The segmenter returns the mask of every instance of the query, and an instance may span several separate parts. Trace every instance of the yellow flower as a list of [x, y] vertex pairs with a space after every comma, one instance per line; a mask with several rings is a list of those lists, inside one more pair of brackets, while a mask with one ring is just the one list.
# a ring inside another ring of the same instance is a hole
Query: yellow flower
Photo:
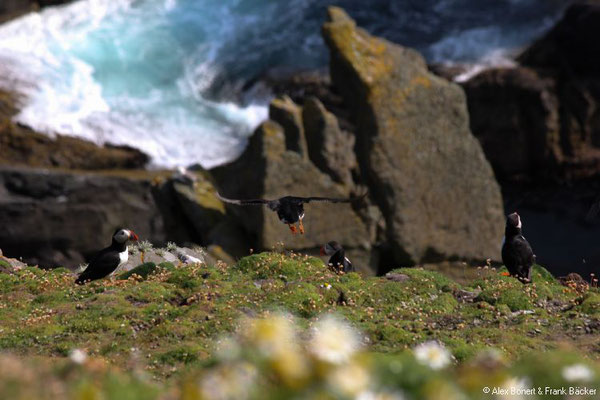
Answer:
[[309, 342], [309, 350], [317, 359], [334, 364], [340, 364], [349, 360], [355, 353], [360, 346], [359, 337], [352, 327], [332, 315], [326, 315], [317, 321], [314, 325], [311, 338]]
[[270, 358], [276, 357], [277, 355], [289, 352], [296, 345], [297, 339], [295, 330], [290, 317], [283, 314], [278, 314], [264, 318], [251, 320], [246, 330], [247, 339], [252, 345], [256, 347], [263, 356]]

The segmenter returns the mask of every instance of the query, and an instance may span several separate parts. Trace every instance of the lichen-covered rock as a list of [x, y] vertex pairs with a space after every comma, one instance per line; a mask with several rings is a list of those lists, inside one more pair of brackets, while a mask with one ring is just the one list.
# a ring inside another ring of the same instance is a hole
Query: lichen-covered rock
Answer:
[[555, 173], [562, 156], [560, 145], [560, 125], [558, 109], [558, 101], [554, 93], [553, 81], [539, 76], [534, 70], [520, 67], [490, 69], [482, 72], [463, 84], [467, 97], [471, 129], [480, 142], [498, 178], [504, 180], [521, 176], [551, 176]]
[[[296, 152], [286, 150], [283, 128], [275, 122], [268, 120], [259, 126], [251, 138], [247, 148], [239, 159], [227, 165], [215, 168], [211, 171], [223, 196], [242, 199], [261, 198], [273, 199], [287, 195], [345, 197], [350, 195], [350, 188], [333, 182], [330, 177], [320, 171], [311, 163]], [[289, 249], [303, 249], [317, 247], [331, 240], [335, 240], [348, 247], [370, 247], [371, 239], [365, 225], [349, 204], [312, 203], [305, 206], [306, 214], [304, 221], [307, 234], [292, 236], [287, 226], [278, 219], [276, 213], [263, 206], [229, 206], [230, 211], [237, 215], [247, 231], [256, 238], [255, 245], [259, 248], [270, 248], [283, 241]]]
[[499, 258], [499, 242], [503, 234], [504, 222], [502, 200], [498, 184], [478, 142], [470, 133], [464, 93], [460, 87], [428, 72], [425, 61], [417, 52], [374, 37], [356, 26], [355, 22], [341, 9], [332, 7], [329, 11], [329, 21], [323, 25], [323, 34], [331, 55], [330, 69], [332, 80], [351, 108], [356, 122], [357, 157], [362, 171], [369, 184], [371, 192], [386, 219], [388, 240], [392, 243], [396, 261], [405, 265], [411, 265], [421, 261], [452, 258], [476, 259]]
[[225, 216], [225, 205], [216, 197], [216, 190], [212, 184], [204, 174], [196, 174], [197, 178], [194, 182], [186, 183], [174, 181], [172, 184], [175, 195], [186, 220], [194, 227], [195, 233], [201, 242], [205, 242], [208, 232], [222, 221]]
[[284, 129], [286, 146], [287, 150], [294, 151], [300, 154], [304, 157], [307, 157], [307, 146], [302, 118], [302, 110], [288, 95], [283, 95], [272, 100], [269, 107], [269, 118], [273, 121], [278, 123]]
[[320, 169], [332, 177], [335, 181], [349, 185], [353, 185], [351, 170], [357, 167], [356, 157], [354, 151], [354, 136], [340, 129], [337, 119], [333, 114], [327, 111], [322, 103], [316, 97], [311, 97], [306, 100], [302, 110], [302, 116], [310, 160]]

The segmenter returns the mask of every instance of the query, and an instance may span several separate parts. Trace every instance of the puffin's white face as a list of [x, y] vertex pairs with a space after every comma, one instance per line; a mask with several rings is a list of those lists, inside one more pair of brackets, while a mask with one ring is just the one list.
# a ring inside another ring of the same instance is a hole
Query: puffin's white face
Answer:
[[116, 242], [117, 241], [119, 243], [124, 243], [128, 240], [130, 239], [131, 235], [131, 231], [130, 231], [126, 229], [121, 229], [113, 236]]

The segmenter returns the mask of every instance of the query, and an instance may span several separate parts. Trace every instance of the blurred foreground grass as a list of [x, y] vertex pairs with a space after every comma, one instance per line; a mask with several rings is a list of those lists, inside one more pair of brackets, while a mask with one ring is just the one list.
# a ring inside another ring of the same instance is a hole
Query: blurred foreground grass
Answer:
[[536, 267], [532, 284], [524, 285], [491, 269], [481, 269], [474, 280], [461, 285], [435, 272], [415, 268], [396, 270], [394, 280], [383, 278], [363, 278], [357, 274], [337, 275], [329, 271], [319, 259], [293, 254], [261, 253], [241, 259], [236, 265], [141, 265], [135, 273], [78, 287], [73, 284], [74, 276], [65, 270], [44, 271], [31, 267], [0, 276], [0, 383], [0, 398], [147, 399], [201, 399], [286, 398], [435, 399], [502, 398], [483, 393], [483, 387], [543, 388], [539, 398], [562, 398], [545, 392], [545, 386], [595, 388], [599, 382], [600, 296], [595, 288], [564, 287], [542, 268]]

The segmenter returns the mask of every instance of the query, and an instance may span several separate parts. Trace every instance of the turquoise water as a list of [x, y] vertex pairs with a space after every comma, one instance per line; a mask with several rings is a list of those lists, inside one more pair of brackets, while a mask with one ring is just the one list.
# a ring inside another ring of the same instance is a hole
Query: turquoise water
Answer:
[[[266, 98], [248, 98], [239, 91], [244, 83], [272, 68], [289, 67], [300, 69], [326, 66], [327, 53], [320, 37], [320, 29], [328, 2], [319, 0], [81, 0], [66, 6], [49, 8], [0, 26], [0, 85], [23, 92], [24, 104], [17, 120], [43, 132], [74, 135], [101, 143], [127, 144], [141, 149], [151, 155], [155, 166], [171, 166], [198, 163], [210, 167], [235, 158], [243, 149], [251, 131], [266, 115]], [[508, 55], [548, 28], [556, 19], [565, 3], [549, 0], [520, 0], [485, 2], [476, 0], [370, 1], [336, 1], [370, 31], [422, 51], [431, 62], [471, 62], [494, 64], [508, 62]]]

